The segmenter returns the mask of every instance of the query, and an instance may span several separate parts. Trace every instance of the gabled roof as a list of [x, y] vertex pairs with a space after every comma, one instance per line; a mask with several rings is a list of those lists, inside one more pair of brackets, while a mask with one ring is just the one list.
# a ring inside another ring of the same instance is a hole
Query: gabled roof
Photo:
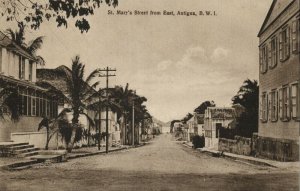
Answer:
[[0, 32], [0, 46], [3, 47], [7, 48], [7, 49], [18, 53], [27, 58], [35, 61], [36, 60], [33, 55], [32, 55], [28, 52], [22, 47], [18, 45], [8, 37], [1, 31]]
[[281, 15], [286, 8], [294, 2], [297, 0], [273, 0], [273, 1], [262, 25], [260, 30], [258, 34], [258, 37], [260, 37], [263, 32]]

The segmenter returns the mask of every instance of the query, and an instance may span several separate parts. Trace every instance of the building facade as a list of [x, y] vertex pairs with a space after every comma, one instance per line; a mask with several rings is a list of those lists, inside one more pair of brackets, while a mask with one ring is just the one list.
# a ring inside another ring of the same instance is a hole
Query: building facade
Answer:
[[187, 141], [192, 141], [193, 136], [198, 135], [202, 136], [203, 134], [204, 136], [204, 114], [200, 114], [194, 113], [193, 117], [187, 121], [188, 129], [188, 136]]
[[218, 149], [219, 135], [220, 135], [219, 130], [222, 127], [228, 127], [229, 124], [234, 120], [235, 116], [235, 111], [233, 108], [227, 107], [208, 107], [205, 111], [204, 121], [204, 125], [205, 147], [210, 148], [217, 150]]
[[262, 26], [258, 35], [259, 39], [259, 69], [260, 73], [259, 77], [260, 83], [259, 126], [258, 133], [258, 140], [257, 149], [258, 155], [276, 160], [289, 161], [299, 160], [300, 106], [300, 85], [299, 81], [300, 77], [300, 25], [299, 21], [300, 15], [300, 0], [274, 0]]
[[0, 119], [0, 141], [3, 142], [7, 141], [24, 142], [35, 145], [37, 147], [44, 147], [46, 142], [46, 134], [44, 131], [38, 132], [38, 125], [44, 116], [48, 117], [57, 116], [57, 97], [55, 94], [51, 94], [44, 89], [36, 85], [36, 72], [37, 64], [34, 56], [27, 52], [25, 48], [18, 45], [6, 36], [4, 33], [0, 32], [0, 89], [7, 87], [12, 87], [16, 89], [19, 97], [18, 102], [12, 104], [18, 104], [18, 108], [20, 115], [20, 119], [14, 122], [10, 120], [10, 114], [8, 109], [4, 107], [0, 108], [4, 114], [5, 112], [4, 119]]

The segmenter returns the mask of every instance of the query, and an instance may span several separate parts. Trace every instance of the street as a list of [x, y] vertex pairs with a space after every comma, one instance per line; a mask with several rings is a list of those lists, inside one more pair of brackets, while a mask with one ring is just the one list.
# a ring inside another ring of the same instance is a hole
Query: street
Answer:
[[63, 163], [39, 165], [31, 169], [20, 171], [1, 171], [0, 174], [1, 181], [0, 186], [0, 191], [13, 190], [30, 190], [34, 191], [49, 190], [53, 191], [60, 190], [68, 191], [83, 190], [271, 190], [299, 190], [298, 184], [299, 180], [299, 176], [297, 172], [287, 172], [273, 168], [245, 164], [228, 159], [212, 157], [183, 146], [179, 143], [175, 142], [170, 134], [162, 134], [154, 139], [149, 145], [141, 147], [108, 154], [76, 159]]

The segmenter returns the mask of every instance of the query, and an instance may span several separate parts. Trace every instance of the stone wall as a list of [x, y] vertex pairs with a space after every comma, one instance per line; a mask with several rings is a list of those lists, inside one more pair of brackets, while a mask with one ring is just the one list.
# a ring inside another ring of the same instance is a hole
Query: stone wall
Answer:
[[238, 136], [235, 136], [235, 139], [230, 139], [220, 138], [219, 141], [218, 150], [221, 151], [228, 152], [236, 154], [245, 155], [251, 155], [252, 152], [251, 145], [252, 147], [251, 138], [247, 138]]
[[256, 149], [257, 151], [256, 156], [275, 160], [282, 161], [299, 161], [299, 141], [280, 139], [265, 137], [261, 137], [259, 136], [256, 142]]

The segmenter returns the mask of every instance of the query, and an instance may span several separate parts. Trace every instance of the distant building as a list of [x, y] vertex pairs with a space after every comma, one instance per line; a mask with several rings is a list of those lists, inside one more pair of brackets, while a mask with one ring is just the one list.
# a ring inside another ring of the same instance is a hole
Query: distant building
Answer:
[[209, 148], [218, 149], [219, 135], [219, 128], [224, 127], [228, 128], [228, 126], [235, 118], [235, 112], [234, 108], [226, 107], [209, 107], [205, 110], [204, 123], [204, 127], [205, 135], [204, 133], [205, 139], [205, 147]]
[[42, 131], [38, 132], [38, 125], [44, 116], [47, 117], [53, 117], [57, 115], [58, 99], [56, 94], [47, 92], [47, 90], [36, 85], [36, 74], [37, 62], [34, 56], [29, 53], [25, 48], [18, 45], [6, 36], [4, 33], [0, 32], [0, 89], [2, 89], [5, 84], [16, 89], [19, 96], [19, 111], [21, 116], [19, 121], [13, 123], [9, 118], [9, 114], [7, 108], [0, 108], [5, 114], [5, 119], [0, 119], [0, 142], [5, 141], [26, 142], [34, 145], [37, 147], [44, 147], [46, 142], [46, 132]]
[[300, 110], [300, 85], [299, 81], [300, 77], [300, 24], [299, 20], [300, 16], [300, 0], [274, 0], [260, 30], [258, 35], [259, 39], [259, 66], [260, 76], [259, 74], [260, 86], [259, 124], [258, 133], [258, 155], [273, 159], [286, 161], [295, 160], [299, 160]]
[[200, 136], [204, 135], [204, 114], [200, 114], [194, 113], [193, 117], [187, 121], [188, 130], [187, 134], [188, 136], [187, 141], [191, 141], [192, 137], [196, 135], [200, 135]]

